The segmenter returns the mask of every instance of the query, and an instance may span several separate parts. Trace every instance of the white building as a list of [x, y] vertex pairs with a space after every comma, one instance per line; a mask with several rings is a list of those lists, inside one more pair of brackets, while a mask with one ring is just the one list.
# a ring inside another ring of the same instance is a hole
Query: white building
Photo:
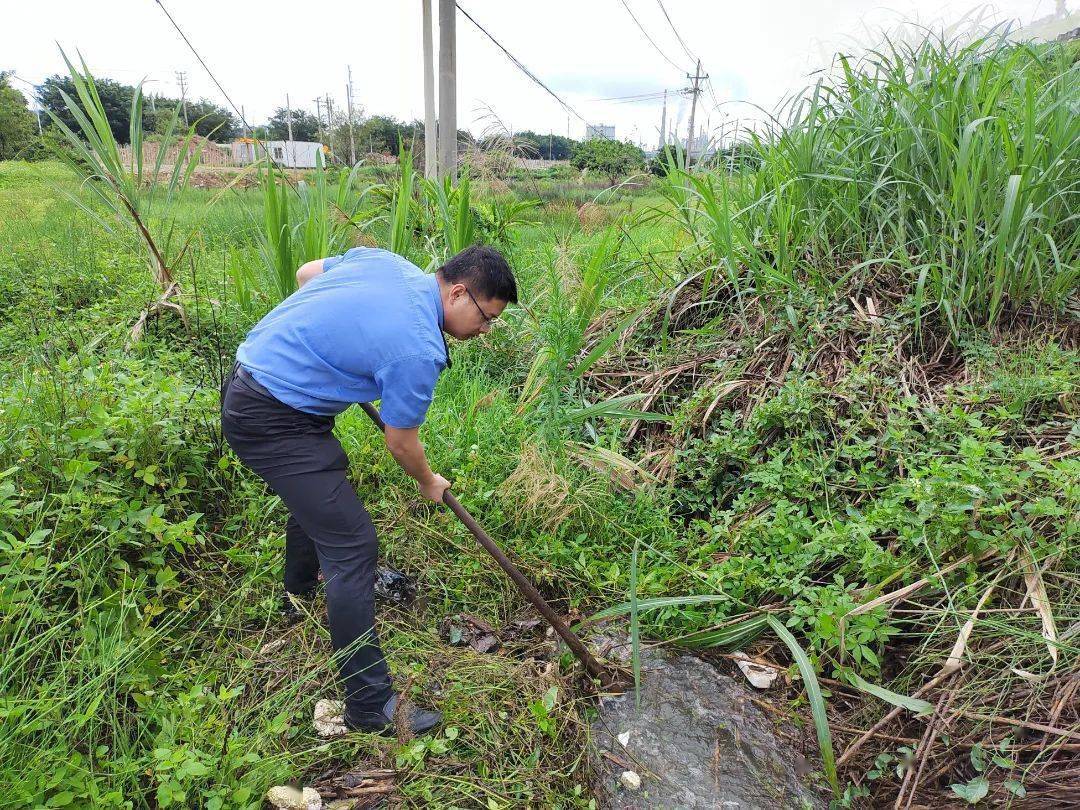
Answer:
[[585, 139], [601, 138], [611, 140], [615, 140], [615, 125], [597, 124], [586, 124], [586, 128]]
[[316, 156], [324, 148], [322, 144], [317, 142], [289, 141], [259, 141], [249, 138], [241, 138], [231, 144], [231, 154], [233, 162], [238, 165], [246, 165], [257, 161], [268, 155], [278, 166], [292, 168], [314, 168], [316, 164]]

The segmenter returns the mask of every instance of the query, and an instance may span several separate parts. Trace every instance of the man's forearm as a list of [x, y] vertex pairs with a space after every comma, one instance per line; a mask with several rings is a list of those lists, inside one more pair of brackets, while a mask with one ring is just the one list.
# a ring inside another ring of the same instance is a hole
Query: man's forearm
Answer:
[[427, 461], [424, 449], [418, 438], [418, 429], [405, 430], [388, 427], [386, 429], [386, 440], [388, 448], [394, 458], [404, 471], [417, 481], [422, 486], [428, 484], [434, 479], [434, 475]]

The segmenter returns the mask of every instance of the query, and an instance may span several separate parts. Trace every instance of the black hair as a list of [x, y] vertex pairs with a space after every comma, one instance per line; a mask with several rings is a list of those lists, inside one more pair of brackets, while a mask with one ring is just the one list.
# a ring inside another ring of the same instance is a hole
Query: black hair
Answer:
[[489, 300], [499, 300], [511, 303], [517, 303], [517, 288], [515, 278], [506, 260], [499, 251], [487, 246], [471, 246], [458, 253], [447, 261], [437, 272], [444, 281], [451, 284], [458, 283], [465, 283], [473, 293]]

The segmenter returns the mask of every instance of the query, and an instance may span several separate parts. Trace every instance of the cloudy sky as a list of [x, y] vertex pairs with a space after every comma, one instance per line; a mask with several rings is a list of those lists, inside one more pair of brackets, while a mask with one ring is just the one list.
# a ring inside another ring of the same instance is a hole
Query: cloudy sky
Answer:
[[[693, 54], [711, 79], [699, 119], [716, 129], [725, 115], [731, 120], [754, 115], [751, 103], [768, 109], [807, 83], [837, 49], [855, 53], [903, 21], [935, 26], [952, 24], [976, 12], [983, 21], [1018, 20], [1024, 24], [1055, 12], [1056, 0], [996, 0], [991, 4], [934, 0], [662, 0], [550, 0], [541, 3], [512, 0], [461, 0], [461, 6], [584, 119], [617, 125], [617, 137], [655, 143], [662, 105], [658, 99], [609, 101], [603, 99], [672, 90], [668, 117], [685, 129], [690, 102], [674, 92], [686, 87]], [[315, 98], [329, 94], [337, 106], [344, 103], [347, 65], [352, 67], [354, 101], [368, 113], [390, 114], [409, 121], [423, 116], [420, 0], [304, 0], [251, 3], [223, 0], [162, 0], [238, 107], [242, 105], [249, 121], [260, 122], [289, 97], [293, 106], [315, 111]], [[71, 53], [80, 50], [95, 74], [131, 83], [145, 78], [148, 91], [178, 96], [175, 71], [186, 71], [190, 96], [225, 101], [154, 0], [43, 0], [5, 4], [0, 38], [0, 67], [33, 84], [63, 68], [57, 44]], [[488, 38], [458, 13], [458, 125], [481, 133], [494, 113], [509, 127], [581, 136], [585, 124], [522, 74]], [[631, 18], [631, 11], [655, 42], [654, 47]]]

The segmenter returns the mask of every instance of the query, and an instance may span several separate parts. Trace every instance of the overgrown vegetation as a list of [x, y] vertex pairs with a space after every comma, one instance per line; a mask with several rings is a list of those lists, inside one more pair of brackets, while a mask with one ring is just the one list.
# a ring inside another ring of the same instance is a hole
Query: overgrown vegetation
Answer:
[[650, 189], [590, 189], [563, 178], [479, 179], [450, 187], [417, 179], [406, 148], [399, 168], [314, 171], [300, 183], [269, 170], [261, 187], [216, 193], [178, 186], [159, 215], [177, 233], [200, 224], [174, 279], [184, 285], [189, 330], [173, 318], [148, 321], [143, 341], [127, 346], [129, 325], [160, 290], [141, 246], [116, 228], [116, 188], [102, 196], [75, 175], [113, 152], [95, 147], [74, 165], [0, 163], [0, 471], [0, 782], [5, 806], [258, 807], [266, 786], [362, 768], [397, 768], [396, 795], [412, 806], [589, 806], [584, 739], [591, 705], [571, 689], [566, 663], [537, 641], [511, 656], [447, 647], [438, 630], [444, 616], [465, 612], [502, 627], [522, 617], [523, 601], [449, 514], [423, 505], [362, 414], [345, 413], [337, 427], [390, 562], [417, 576], [428, 603], [418, 612], [385, 611], [383, 636], [398, 683], [438, 694], [447, 727], [421, 740], [317, 740], [309, 724], [315, 700], [336, 693], [326, 633], [318, 617], [286, 631], [275, 620], [282, 562], [283, 508], [225, 449], [216, 424], [217, 386], [247, 328], [287, 292], [296, 263], [360, 243], [391, 247], [426, 268], [473, 240], [495, 243], [512, 257], [525, 304], [481, 342], [457, 346], [423, 433], [433, 464], [550, 598], [570, 615], [631, 614], [636, 635], [677, 640], [708, 655], [739, 646], [786, 670], [791, 713], [806, 720], [808, 749], [821, 749], [821, 785], [836, 784], [837, 802], [1062, 801], [1076, 790], [1080, 472], [1080, 362], [1077, 292], [1080, 145], [1075, 50], [1009, 46], [991, 37], [963, 47], [937, 41], [848, 61], [792, 108], [786, 125], [742, 148], [749, 158], [687, 172], [674, 154]]

